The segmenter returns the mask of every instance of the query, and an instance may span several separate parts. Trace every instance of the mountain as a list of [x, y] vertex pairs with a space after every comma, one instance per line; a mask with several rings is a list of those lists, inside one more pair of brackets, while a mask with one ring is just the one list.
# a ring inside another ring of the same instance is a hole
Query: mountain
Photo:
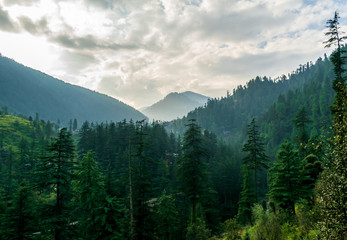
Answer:
[[196, 93], [190, 91], [186, 91], [181, 93], [173, 92], [169, 94], [163, 99], [156, 103], [148, 107], [142, 109], [142, 112], [151, 120], [155, 119], [153, 120], [169, 121], [185, 116], [188, 112], [193, 110], [198, 107], [203, 106], [208, 101], [209, 97]]
[[329, 107], [333, 103], [334, 97], [334, 92], [331, 86], [334, 78], [333, 64], [325, 55], [325, 59], [319, 58], [315, 64], [309, 63], [300, 66], [300, 68], [287, 76], [284, 75], [277, 79], [273, 80], [266, 77], [257, 77], [251, 80], [245, 86], [239, 86], [230, 94], [225, 97], [217, 99], [209, 99], [206, 105], [188, 113], [187, 117], [181, 119], [177, 119], [167, 124], [167, 130], [181, 136], [186, 129], [186, 125], [189, 119], [196, 119], [197, 123], [204, 129], [214, 132], [218, 136], [229, 142], [238, 146], [242, 146], [246, 138], [247, 126], [250, 122], [252, 118], [256, 118], [256, 122], [267, 145], [267, 149], [273, 156], [284, 139], [295, 139], [296, 133], [293, 122], [300, 109], [304, 107], [311, 121], [307, 126], [308, 136], [312, 137], [320, 134], [331, 125], [331, 119]]
[[0, 106], [6, 106], [12, 112], [29, 116], [35, 116], [37, 112], [40, 118], [45, 120], [56, 121], [59, 119], [63, 125], [67, 125], [70, 120], [76, 118], [79, 123], [86, 121], [100, 122], [111, 121], [120, 121], [126, 119], [141, 120], [146, 118], [143, 114], [131, 107], [111, 97], [77, 86], [69, 84], [38, 71], [22, 65], [8, 58], [0, 56]]

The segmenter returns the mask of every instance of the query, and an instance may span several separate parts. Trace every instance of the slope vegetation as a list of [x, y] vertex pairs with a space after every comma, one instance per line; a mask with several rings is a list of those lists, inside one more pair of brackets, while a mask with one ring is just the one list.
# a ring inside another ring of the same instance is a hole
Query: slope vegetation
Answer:
[[241, 145], [246, 140], [246, 129], [252, 118], [257, 118], [257, 125], [260, 125], [264, 139], [266, 139], [269, 149], [276, 151], [279, 144], [285, 139], [289, 139], [293, 138], [295, 134], [293, 126], [293, 121], [300, 108], [304, 107], [309, 115], [312, 122], [309, 127], [310, 135], [319, 134], [323, 128], [329, 126], [330, 122], [330, 115], [329, 106], [333, 103], [334, 93], [330, 86], [334, 75], [331, 63], [326, 56], [324, 60], [319, 58], [315, 64], [311, 64], [307, 63], [288, 76], [283, 75], [280, 79], [272, 80], [266, 77], [257, 77], [251, 80], [244, 86], [240, 86], [234, 89], [233, 93], [219, 99], [209, 99], [206, 106], [198, 108], [188, 113], [187, 117], [173, 121], [168, 124], [167, 129], [178, 135], [183, 133], [188, 119], [194, 118], [202, 128], [210, 130], [231, 143], [237, 143]]

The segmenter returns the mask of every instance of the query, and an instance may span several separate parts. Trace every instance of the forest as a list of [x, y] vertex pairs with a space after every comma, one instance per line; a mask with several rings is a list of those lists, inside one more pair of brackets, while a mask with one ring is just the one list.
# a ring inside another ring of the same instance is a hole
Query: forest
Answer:
[[38, 113], [35, 117], [17, 116], [4, 106], [0, 110], [0, 239], [37, 239], [41, 240], [86, 239], [164, 240], [305, 239], [347, 239], [347, 139], [346, 48], [339, 30], [339, 16], [336, 12], [334, 18], [327, 22], [329, 39], [323, 44], [327, 47], [337, 46], [330, 57], [319, 58], [315, 63], [306, 63], [292, 73], [274, 80], [258, 77], [219, 99], [210, 99], [206, 105], [191, 112], [186, 117], [168, 123], [125, 120], [118, 122], [83, 122], [79, 127], [77, 120], [71, 120], [67, 127], [53, 122], [41, 120]]

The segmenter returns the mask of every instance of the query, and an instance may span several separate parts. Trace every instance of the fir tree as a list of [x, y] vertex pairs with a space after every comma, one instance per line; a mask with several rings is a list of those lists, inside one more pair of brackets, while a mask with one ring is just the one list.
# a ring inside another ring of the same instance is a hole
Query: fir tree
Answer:
[[202, 137], [201, 133], [200, 128], [196, 123], [195, 119], [191, 119], [188, 125], [188, 128], [184, 135], [183, 150], [183, 156], [179, 159], [178, 166], [178, 173], [181, 184], [182, 190], [189, 200], [191, 209], [191, 220], [192, 224], [195, 224], [197, 220], [197, 205], [205, 189], [205, 184], [206, 178], [204, 158], [205, 156], [205, 152], [202, 146]]
[[334, 66], [335, 76], [333, 83], [333, 88], [336, 92], [334, 104], [331, 109], [333, 116], [333, 149], [330, 153], [331, 157], [330, 162], [330, 168], [325, 169], [321, 176], [317, 185], [317, 204], [320, 210], [321, 216], [319, 223], [320, 228], [324, 239], [347, 239], [347, 150], [347, 111], [346, 74], [346, 69], [344, 69], [345, 61], [345, 51], [342, 47], [342, 43], [347, 37], [340, 35], [344, 34], [339, 30], [339, 14], [335, 12], [334, 18], [326, 22], [329, 29], [326, 34], [331, 38], [325, 42], [327, 48], [335, 44], [337, 48], [331, 56], [331, 60]]
[[53, 215], [47, 214], [51, 218], [47, 220], [49, 224], [48, 228], [54, 230], [54, 239], [56, 240], [65, 239], [68, 234], [69, 213], [68, 204], [72, 196], [71, 181], [73, 176], [74, 162], [74, 146], [72, 141], [71, 134], [65, 127], [60, 131], [58, 136], [48, 148], [47, 156], [43, 157], [37, 172], [41, 181], [39, 182], [39, 186], [47, 188], [55, 194], [55, 201], [53, 205], [46, 210], [53, 213]]
[[150, 170], [150, 166], [152, 163], [151, 159], [146, 153], [147, 144], [145, 139], [147, 135], [146, 130], [147, 126], [144, 121], [137, 121], [136, 124], [136, 129], [135, 133], [136, 141], [134, 159], [132, 180], [133, 188], [133, 194], [134, 200], [133, 204], [134, 208], [135, 233], [134, 233], [137, 239], [153, 239], [153, 232], [149, 230], [152, 228], [153, 222], [153, 216], [150, 205], [148, 204], [151, 198], [153, 198], [153, 187]]
[[253, 225], [252, 216], [252, 208], [253, 206], [256, 202], [256, 196], [254, 187], [253, 182], [254, 184], [253, 179], [251, 175], [249, 174], [250, 170], [244, 165], [242, 170], [243, 174], [243, 182], [242, 186], [241, 197], [239, 201], [238, 216], [239, 221], [244, 223], [246, 222], [250, 224], [251, 225]]
[[301, 170], [302, 170], [301, 162], [298, 155], [298, 152], [294, 150], [292, 144], [286, 140], [281, 146], [281, 148], [277, 154], [278, 162], [275, 162], [274, 165], [270, 170], [270, 185], [269, 196], [272, 201], [278, 206], [292, 214], [295, 215], [295, 205], [300, 199], [307, 198], [309, 193], [308, 186], [303, 185], [304, 179], [305, 181], [305, 176]]
[[78, 202], [78, 213], [80, 216], [79, 224], [83, 239], [120, 239], [125, 236], [123, 234], [124, 227], [123, 223], [124, 219], [123, 207], [117, 199], [118, 198], [107, 195], [101, 173], [94, 159], [94, 155], [90, 150], [82, 159], [80, 167], [77, 172], [77, 179], [75, 188]]
[[171, 195], [167, 195], [165, 189], [163, 193], [160, 197], [156, 205], [157, 212], [156, 217], [156, 222], [157, 222], [156, 226], [159, 237], [159, 239], [166, 240], [172, 240], [177, 238], [175, 238], [178, 228], [178, 221], [179, 223], [177, 207], [175, 203], [175, 199]]
[[258, 199], [258, 178], [257, 173], [264, 169], [268, 168], [267, 162], [268, 158], [265, 153], [264, 144], [259, 136], [258, 127], [255, 122], [255, 118], [253, 118], [249, 126], [248, 127], [248, 138], [247, 143], [245, 143], [242, 149], [243, 152], [247, 152], [247, 154], [243, 159], [243, 163], [249, 170], [253, 170], [254, 177], [253, 180], [253, 184], [255, 191], [255, 200], [257, 203]]
[[37, 223], [35, 220], [35, 203], [32, 191], [27, 181], [23, 181], [17, 189], [12, 199], [8, 202], [6, 210], [4, 214], [0, 215], [0, 233], [1, 239], [7, 240], [16, 239], [21, 240], [28, 239], [29, 236], [37, 230]]
[[93, 153], [90, 151], [85, 154], [80, 163], [80, 167], [76, 173], [76, 182], [75, 186], [76, 198], [78, 202], [78, 210], [77, 212], [80, 216], [79, 224], [81, 227], [81, 236], [85, 239], [96, 239], [101, 236], [104, 231], [101, 220], [100, 216], [102, 212], [101, 208], [106, 195], [105, 192], [103, 180], [100, 172], [95, 162]]
[[309, 138], [309, 136], [307, 130], [307, 126], [312, 122], [309, 118], [306, 110], [305, 107], [302, 107], [298, 112], [294, 120], [293, 119], [294, 127], [295, 128], [296, 128], [298, 132], [297, 139], [299, 146], [299, 151], [300, 157], [304, 158], [305, 152], [304, 148]]

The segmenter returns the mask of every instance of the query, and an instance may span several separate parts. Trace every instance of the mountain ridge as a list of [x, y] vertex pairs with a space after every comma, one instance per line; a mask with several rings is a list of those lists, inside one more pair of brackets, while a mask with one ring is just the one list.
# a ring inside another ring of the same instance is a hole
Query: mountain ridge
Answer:
[[43, 120], [55, 121], [59, 120], [66, 125], [70, 119], [76, 118], [79, 122], [88, 121], [98, 122], [109, 121], [120, 121], [124, 119], [142, 120], [146, 118], [144, 115], [130, 106], [116, 99], [101, 93], [68, 83], [42, 72], [23, 65], [1, 55], [0, 60], [0, 83], [2, 87], [0, 89], [0, 105], [8, 107], [10, 111], [29, 116], [34, 116], [37, 112]]
[[167, 95], [162, 99], [148, 107], [142, 108], [142, 112], [151, 120], [155, 120], [170, 121], [184, 116], [196, 108], [204, 105], [208, 100], [210, 98], [201, 94], [190, 91], [180, 92], [172, 92]]

